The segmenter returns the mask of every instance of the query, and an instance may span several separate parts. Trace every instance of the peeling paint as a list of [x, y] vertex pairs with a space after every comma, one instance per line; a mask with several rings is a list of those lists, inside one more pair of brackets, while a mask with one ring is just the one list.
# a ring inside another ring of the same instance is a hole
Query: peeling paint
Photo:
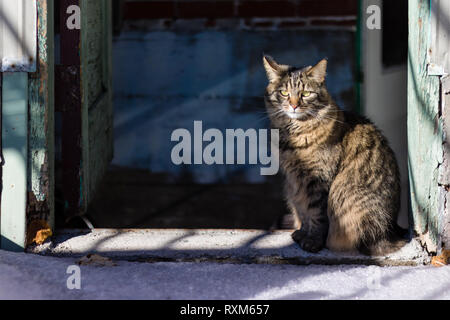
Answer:
[[438, 249], [441, 235], [442, 197], [440, 193], [439, 178], [441, 174], [441, 165], [445, 159], [443, 151], [444, 133], [443, 119], [440, 114], [440, 82], [438, 77], [429, 77], [427, 71], [428, 65], [427, 61], [429, 44], [429, 39], [428, 35], [430, 31], [432, 15], [427, 0], [410, 0], [409, 5], [409, 41], [408, 64], [408, 134], [409, 170], [412, 214], [414, 230], [419, 236], [429, 251], [434, 252]]
[[1, 71], [4, 72], [29, 72], [30, 70], [35, 71], [35, 64], [32, 59], [32, 66], [30, 66], [30, 59], [28, 58], [19, 58], [21, 59], [7, 58], [7, 57], [2, 59], [1, 64]]
[[53, 0], [36, 0], [38, 17], [37, 26], [38, 32], [37, 36], [38, 40], [38, 62], [36, 72], [29, 74], [29, 118], [28, 133], [29, 137], [28, 160], [29, 169], [28, 176], [28, 193], [27, 222], [28, 224], [37, 219], [41, 219], [53, 226], [54, 214], [54, 163], [53, 159], [54, 141], [54, 115], [53, 68], [54, 64], [53, 23]]
[[40, 219], [47, 220], [50, 212], [49, 206], [46, 200], [38, 200], [33, 192], [28, 192], [27, 199], [27, 221], [30, 222], [37, 219]]

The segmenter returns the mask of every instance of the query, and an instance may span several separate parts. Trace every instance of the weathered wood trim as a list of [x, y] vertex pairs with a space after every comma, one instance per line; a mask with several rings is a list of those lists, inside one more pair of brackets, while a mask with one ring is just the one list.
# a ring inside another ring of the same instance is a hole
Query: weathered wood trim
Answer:
[[109, 163], [112, 159], [113, 139], [112, 122], [113, 124], [112, 94], [112, 5], [110, 0], [81, 0], [82, 15], [81, 42], [81, 54], [82, 86], [82, 128], [83, 164], [83, 173], [85, 177], [82, 185], [84, 205], [87, 206], [94, 196], [107, 169]]
[[55, 130], [54, 123], [54, 5], [54, 0], [37, 0], [38, 19], [37, 23], [38, 33], [38, 51], [37, 72], [29, 74], [28, 84], [29, 106], [29, 141], [28, 150], [29, 154], [28, 165], [29, 169], [28, 180], [27, 227], [35, 220], [45, 221], [54, 229], [54, 134]]
[[450, 175], [450, 103], [450, 76], [447, 76], [442, 79], [441, 100], [442, 105], [441, 116], [443, 120], [444, 143], [443, 146], [443, 161], [440, 167], [439, 174], [440, 198], [441, 203], [440, 207], [440, 211], [442, 215], [440, 227], [441, 227], [440, 233], [442, 234], [441, 243], [442, 247], [446, 249], [450, 249]]
[[63, 172], [62, 176], [64, 207], [64, 220], [67, 221], [76, 216], [81, 214], [85, 205], [83, 196], [84, 190], [83, 186], [86, 169], [83, 164], [82, 145], [82, 130], [83, 126], [82, 121], [82, 98], [81, 67], [81, 31], [77, 29], [68, 29], [66, 22], [68, 17], [67, 8], [72, 5], [81, 6], [80, 0], [60, 0], [60, 46], [61, 65], [56, 67], [57, 88], [56, 89], [56, 101], [57, 109], [62, 111], [62, 160]]
[[81, 209], [80, 206], [80, 200], [81, 160], [81, 116], [80, 112], [81, 104], [81, 90], [80, 85], [81, 81], [80, 66], [56, 66], [56, 71], [55, 75], [57, 84], [55, 97], [58, 110], [62, 112], [62, 171], [63, 195], [65, 204], [64, 219], [69, 219], [79, 214]]
[[429, 61], [428, 71], [429, 75], [437, 75], [442, 76], [450, 73], [450, 59], [448, 59], [448, 53], [450, 50], [450, 42], [448, 38], [450, 32], [448, 31], [450, 27], [450, 2], [447, 0], [430, 0], [431, 6], [431, 18], [430, 41], [428, 53], [428, 63]]
[[81, 147], [82, 160], [80, 188], [81, 198], [81, 207], [87, 209], [89, 201], [88, 197], [89, 195], [90, 166], [89, 158], [90, 154], [89, 145], [89, 108], [90, 104], [89, 99], [89, 89], [90, 84], [88, 80], [88, 73], [86, 67], [86, 61], [89, 57], [90, 45], [86, 40], [88, 33], [94, 31], [89, 29], [88, 19], [89, 11], [89, 2], [93, 0], [79, 0], [82, 14], [81, 19], [80, 50], [80, 57], [81, 73], [82, 77], [81, 82]]
[[[96, 144], [103, 143], [104, 145], [102, 154], [99, 159], [90, 159], [93, 164], [91, 165], [92, 169], [98, 171], [95, 172], [96, 178], [91, 181], [89, 186], [90, 194], [90, 199], [94, 196], [107, 169], [110, 162], [113, 158], [113, 147], [114, 143], [113, 138], [113, 95], [112, 72], [113, 68], [112, 61], [112, 41], [113, 36], [112, 21], [113, 17], [112, 10], [112, 3], [107, 0], [102, 0], [103, 32], [104, 33], [102, 53], [103, 69], [103, 79], [102, 77], [103, 92], [99, 97], [104, 101], [98, 105], [103, 104], [103, 108], [93, 112], [90, 110], [89, 115], [90, 131], [98, 130], [98, 126], [103, 131], [99, 133], [104, 137]], [[93, 145], [92, 140], [99, 137], [94, 131], [90, 138], [90, 147], [92, 156], [101, 149]], [[104, 126], [99, 126], [99, 123], [106, 125]], [[91, 173], [90, 177], [94, 176]]]
[[[61, 66], [56, 67], [57, 87], [56, 94], [57, 110], [62, 112], [63, 125], [62, 133], [63, 190], [65, 205], [65, 222], [76, 216], [84, 214], [107, 168], [108, 163], [112, 158], [112, 145], [113, 141], [112, 126], [112, 30], [111, 22], [112, 16], [112, 3], [107, 0], [62, 0], [60, 10], [61, 62]], [[81, 30], [69, 30], [66, 25], [67, 16], [66, 12], [69, 5], [78, 5], [81, 10]]]
[[429, 76], [427, 71], [428, 65], [428, 55], [431, 23], [430, 0], [409, 0], [409, 38], [408, 61], [408, 153], [412, 216], [415, 232], [420, 236], [430, 252], [437, 252], [440, 242], [441, 218], [442, 214], [440, 205], [442, 201], [440, 194], [439, 177], [439, 168], [443, 160], [443, 144], [444, 140], [442, 128], [442, 120], [440, 106], [440, 77]]
[[79, 66], [80, 64], [80, 39], [81, 31], [77, 29], [73, 29], [69, 30], [66, 23], [69, 16], [67, 13], [67, 8], [73, 5], [80, 7], [80, 0], [59, 0], [60, 2], [59, 6], [60, 12], [59, 11], [60, 30], [61, 40], [60, 38], [61, 54], [61, 64], [67, 66], [72, 66], [70, 65]]

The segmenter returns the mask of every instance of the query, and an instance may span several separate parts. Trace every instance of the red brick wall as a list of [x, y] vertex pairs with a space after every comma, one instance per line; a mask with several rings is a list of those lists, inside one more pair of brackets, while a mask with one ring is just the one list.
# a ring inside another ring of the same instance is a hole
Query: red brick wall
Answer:
[[124, 4], [124, 19], [129, 20], [166, 19], [190, 19], [205, 18], [211, 21], [217, 19], [229, 19], [274, 18], [291, 20], [284, 22], [285, 25], [294, 24], [298, 26], [352, 26], [356, 25], [357, 8], [357, 0], [212, 0], [208, 1], [190, 0], [129, 1]]

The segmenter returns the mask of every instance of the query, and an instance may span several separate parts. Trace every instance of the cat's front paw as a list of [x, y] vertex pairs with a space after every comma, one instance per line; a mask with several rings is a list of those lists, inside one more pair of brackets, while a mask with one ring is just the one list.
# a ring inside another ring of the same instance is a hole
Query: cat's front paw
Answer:
[[316, 253], [323, 249], [325, 245], [325, 241], [323, 240], [321, 236], [313, 235], [306, 232], [301, 230], [297, 230], [291, 235], [293, 240], [304, 250], [308, 252], [315, 253]]

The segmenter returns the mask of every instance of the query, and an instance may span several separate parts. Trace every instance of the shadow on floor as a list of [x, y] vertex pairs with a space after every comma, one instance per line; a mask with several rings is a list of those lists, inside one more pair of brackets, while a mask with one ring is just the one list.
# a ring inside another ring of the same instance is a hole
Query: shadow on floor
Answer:
[[[273, 227], [291, 228], [288, 218], [284, 217], [288, 214], [282, 195], [282, 183], [280, 177], [275, 177], [272, 181], [261, 184], [251, 184], [239, 181], [221, 184], [210, 184], [204, 185], [190, 183], [187, 179], [172, 183], [168, 182], [168, 177], [163, 174], [153, 174], [146, 170], [113, 167], [107, 174], [97, 194], [88, 211], [88, 217], [96, 228], [174, 228], [197, 229], [205, 228], [242, 229], [258, 229], [267, 230]], [[284, 225], [279, 225], [282, 220]]]

